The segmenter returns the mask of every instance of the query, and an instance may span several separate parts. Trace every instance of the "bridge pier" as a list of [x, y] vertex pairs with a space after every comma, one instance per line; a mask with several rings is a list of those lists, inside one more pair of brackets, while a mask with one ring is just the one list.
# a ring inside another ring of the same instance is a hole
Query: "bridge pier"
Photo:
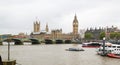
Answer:
[[4, 64], [2, 65], [16, 65], [16, 60], [8, 60], [10, 61], [6, 60], [1, 62]]

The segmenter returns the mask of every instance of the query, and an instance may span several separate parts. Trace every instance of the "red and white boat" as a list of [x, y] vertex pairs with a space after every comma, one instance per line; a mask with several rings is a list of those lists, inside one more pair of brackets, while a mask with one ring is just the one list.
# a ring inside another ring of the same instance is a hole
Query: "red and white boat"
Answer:
[[102, 45], [98, 42], [91, 42], [87, 43], [83, 43], [82, 46], [82, 47], [93, 48], [98, 48]]
[[[104, 50], [105, 54], [108, 54], [110, 52], [112, 43], [107, 42], [106, 44], [105, 42], [105, 49]], [[103, 54], [103, 44], [98, 48], [97, 49], [97, 54], [99, 55]]]
[[112, 45], [110, 51], [111, 52], [107, 54], [108, 57], [117, 58], [119, 58], [120, 60], [120, 45]]
[[[105, 51], [104, 49], [106, 56], [114, 58], [119, 58], [120, 60], [120, 45], [108, 43], [106, 44], [105, 45]], [[101, 48], [98, 48], [97, 54], [100, 55], [104, 54], [103, 53], [103, 46], [99, 47]]]

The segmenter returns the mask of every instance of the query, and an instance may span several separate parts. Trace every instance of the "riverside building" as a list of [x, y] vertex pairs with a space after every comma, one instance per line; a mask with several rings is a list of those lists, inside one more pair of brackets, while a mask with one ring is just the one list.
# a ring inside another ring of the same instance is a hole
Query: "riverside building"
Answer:
[[59, 39], [63, 39], [61, 40], [66, 39], [70, 39], [70, 40], [74, 39], [78, 39], [79, 37], [78, 29], [79, 25], [78, 26], [79, 23], [77, 19], [77, 17], [75, 14], [74, 18], [72, 26], [73, 26], [73, 30], [72, 33], [68, 33], [66, 34], [62, 32], [62, 29], [54, 29], [50, 31], [49, 32], [49, 27], [47, 23], [46, 26], [45, 30], [41, 30], [41, 28], [40, 21], [35, 21], [33, 27], [34, 31], [32, 32], [30, 36], [33, 38], [37, 38], [42, 40], [47, 39], [52, 39], [52, 40], [56, 39], [54, 40]]

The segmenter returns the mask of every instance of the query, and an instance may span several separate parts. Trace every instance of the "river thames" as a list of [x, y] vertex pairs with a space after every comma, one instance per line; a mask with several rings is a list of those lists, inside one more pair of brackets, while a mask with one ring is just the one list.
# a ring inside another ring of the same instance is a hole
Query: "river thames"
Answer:
[[[105, 57], [100, 56], [96, 54], [96, 48], [82, 48], [86, 51], [74, 52], [76, 51], [66, 51], [65, 49], [72, 47], [81, 47], [81, 44], [78, 45], [74, 44], [52, 44], [44, 45], [46, 44], [38, 45], [24, 44], [26, 45], [11, 45], [10, 48], [10, 59], [12, 59], [16, 60], [18, 64], [25, 65], [120, 65], [120, 59]], [[6, 60], [8, 58], [7, 47], [8, 49], [7, 45], [4, 45], [0, 46], [0, 55], [1, 55], [3, 60]]]

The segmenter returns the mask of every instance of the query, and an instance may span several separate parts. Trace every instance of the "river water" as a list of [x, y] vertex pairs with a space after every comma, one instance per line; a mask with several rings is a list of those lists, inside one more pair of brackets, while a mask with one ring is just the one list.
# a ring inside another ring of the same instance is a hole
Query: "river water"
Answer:
[[[44, 45], [46, 44], [38, 45], [24, 44], [26, 45], [11, 45], [10, 48], [10, 59], [12, 59], [16, 60], [18, 64], [25, 65], [120, 65], [120, 59], [105, 57], [100, 56], [96, 54], [96, 48], [83, 48], [86, 50], [84, 51], [77, 52], [73, 51], [66, 51], [65, 49], [72, 47], [81, 47], [81, 44], [78, 45], [74, 44], [52, 44]], [[7, 48], [8, 48], [7, 45], [4, 45], [0, 46], [0, 55], [1, 55], [3, 60], [6, 60], [8, 56], [7, 51], [8, 51]]]

